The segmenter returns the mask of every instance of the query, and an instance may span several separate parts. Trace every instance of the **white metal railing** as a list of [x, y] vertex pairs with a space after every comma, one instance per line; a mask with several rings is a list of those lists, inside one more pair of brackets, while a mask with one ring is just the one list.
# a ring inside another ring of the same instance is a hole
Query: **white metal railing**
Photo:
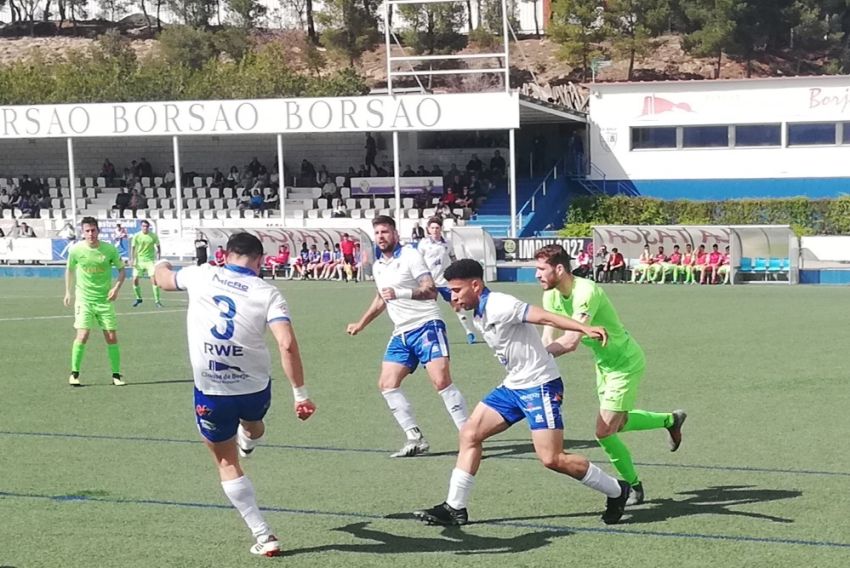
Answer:
[[557, 180], [558, 176], [558, 169], [562, 162], [557, 162], [547, 174], [529, 198], [523, 205], [517, 213], [516, 219], [518, 228], [521, 229], [523, 226], [523, 216], [536, 212], [536, 202], [538, 198], [546, 196], [549, 183]]

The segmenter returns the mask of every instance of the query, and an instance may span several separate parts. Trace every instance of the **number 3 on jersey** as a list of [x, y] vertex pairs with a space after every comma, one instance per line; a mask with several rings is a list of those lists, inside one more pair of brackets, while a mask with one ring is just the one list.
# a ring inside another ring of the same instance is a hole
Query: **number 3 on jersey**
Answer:
[[236, 305], [232, 298], [222, 295], [213, 296], [213, 300], [221, 310], [219, 315], [224, 320], [225, 326], [224, 330], [220, 332], [218, 324], [209, 329], [211, 333], [216, 339], [223, 340], [227, 340], [231, 339], [234, 333], [234, 323], [233, 319], [236, 314]]

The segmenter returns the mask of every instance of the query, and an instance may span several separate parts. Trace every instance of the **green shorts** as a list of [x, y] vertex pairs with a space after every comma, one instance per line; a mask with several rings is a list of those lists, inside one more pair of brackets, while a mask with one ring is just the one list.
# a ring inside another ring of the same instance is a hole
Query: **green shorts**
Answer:
[[637, 391], [645, 371], [645, 362], [642, 358], [641, 361], [622, 370], [596, 368], [597, 378], [597, 391], [600, 405], [600, 409], [618, 412], [626, 412], [634, 410], [637, 397]]
[[106, 301], [104, 302], [77, 302], [75, 305], [75, 314], [74, 329], [92, 329], [96, 323], [99, 327], [105, 331], [113, 331], [117, 330], [117, 320], [115, 310], [115, 306], [113, 302]]
[[140, 260], [135, 262], [133, 267], [134, 273], [133, 277], [153, 277], [155, 261], [146, 261]]

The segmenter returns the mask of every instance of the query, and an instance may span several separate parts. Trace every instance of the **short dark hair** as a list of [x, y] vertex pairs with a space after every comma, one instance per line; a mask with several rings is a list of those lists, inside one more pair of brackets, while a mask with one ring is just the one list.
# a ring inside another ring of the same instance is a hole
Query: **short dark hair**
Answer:
[[86, 216], [81, 219], [80, 225], [87, 225], [85, 224], [91, 225], [97, 228], [99, 228], [98, 222], [96, 218], [91, 216]]
[[390, 227], [395, 230], [396, 228], [396, 224], [393, 218], [389, 216], [385, 215], [377, 215], [372, 221], [372, 226], [374, 227], [380, 225], [386, 225]]
[[430, 226], [432, 224], [436, 224], [441, 227], [442, 227], [443, 221], [441, 217], [437, 216], [434, 216], [430, 218], [429, 219], [426, 226]]
[[444, 276], [445, 280], [454, 280], [459, 279], [463, 280], [472, 279], [483, 279], [483, 267], [479, 262], [473, 259], [461, 259], [453, 262], [445, 269]]
[[248, 257], [254, 259], [261, 257], [264, 253], [263, 245], [259, 238], [252, 234], [245, 232], [233, 234], [228, 240], [226, 247], [226, 252]]
[[559, 264], [563, 266], [566, 271], [570, 272], [570, 261], [571, 259], [569, 254], [560, 244], [550, 244], [544, 246], [537, 250], [534, 256], [535, 260], [543, 260], [553, 267]]
[[143, 225], [147, 224], [145, 225], [151, 226], [151, 224], [148, 220], [144, 219], [146, 220], [142, 220], [140, 224]]

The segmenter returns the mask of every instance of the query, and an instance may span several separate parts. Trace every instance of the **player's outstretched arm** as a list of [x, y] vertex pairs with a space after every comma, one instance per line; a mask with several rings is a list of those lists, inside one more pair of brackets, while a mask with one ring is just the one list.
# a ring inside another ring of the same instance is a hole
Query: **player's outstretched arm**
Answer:
[[156, 285], [165, 291], [178, 291], [179, 289], [176, 282], [176, 271], [173, 270], [171, 263], [166, 260], [159, 260], [154, 267], [154, 278]]
[[361, 331], [382, 313], [386, 308], [386, 304], [381, 294], [378, 293], [358, 322], [348, 324], [346, 330], [349, 335], [355, 335]]
[[[607, 342], [607, 333], [605, 329], [601, 327], [591, 327], [573, 319], [555, 314], [536, 306], [530, 306], [525, 320], [530, 323], [541, 325], [550, 326], [569, 332], [575, 332], [602, 341], [604, 346]], [[569, 339], [566, 335], [559, 340]]]
[[316, 406], [310, 399], [304, 383], [304, 374], [302, 361], [298, 344], [291, 322], [279, 321], [268, 325], [278, 345], [283, 370], [293, 389], [294, 403], [295, 412], [299, 419], [306, 420], [315, 412]]

